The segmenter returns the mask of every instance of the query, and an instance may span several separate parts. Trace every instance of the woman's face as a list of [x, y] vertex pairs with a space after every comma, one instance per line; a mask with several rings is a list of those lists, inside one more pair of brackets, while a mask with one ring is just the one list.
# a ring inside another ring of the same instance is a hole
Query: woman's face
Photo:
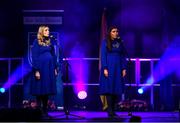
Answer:
[[43, 32], [43, 36], [48, 37], [49, 37], [49, 28], [47, 27], [45, 27]]
[[112, 40], [116, 39], [118, 36], [119, 35], [118, 30], [117, 28], [113, 28], [110, 33], [111, 39]]

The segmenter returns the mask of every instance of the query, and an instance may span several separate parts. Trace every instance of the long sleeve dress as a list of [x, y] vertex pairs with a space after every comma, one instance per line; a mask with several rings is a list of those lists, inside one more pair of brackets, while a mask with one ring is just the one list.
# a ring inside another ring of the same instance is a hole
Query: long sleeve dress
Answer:
[[[122, 44], [117, 40], [112, 41], [112, 49], [110, 52], [107, 48], [107, 42], [105, 39], [102, 43], [101, 48], [101, 63], [100, 80], [100, 93], [101, 95], [106, 94], [111, 94], [120, 95], [122, 92], [123, 87], [122, 78], [122, 70], [126, 68], [126, 61]], [[104, 69], [107, 69], [108, 71], [108, 77], [105, 77], [104, 73]]]
[[[33, 44], [32, 53], [32, 60], [33, 74], [32, 78], [33, 78], [31, 82], [31, 94], [34, 95], [49, 95], [56, 94], [57, 90], [56, 85], [56, 81], [55, 70], [57, 66], [57, 58], [55, 54], [54, 47], [53, 45], [47, 46], [45, 46], [39, 45], [37, 40], [35, 40]], [[35, 77], [35, 71], [39, 71], [40, 73], [40, 80], [37, 80]]]

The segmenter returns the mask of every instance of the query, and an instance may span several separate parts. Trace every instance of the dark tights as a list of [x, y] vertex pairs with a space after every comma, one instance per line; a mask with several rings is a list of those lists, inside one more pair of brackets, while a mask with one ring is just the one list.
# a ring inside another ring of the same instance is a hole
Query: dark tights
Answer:
[[106, 96], [107, 98], [108, 110], [107, 110], [109, 115], [114, 115], [115, 113], [115, 105], [117, 97], [116, 95], [108, 94]]
[[48, 95], [40, 95], [42, 96], [38, 96], [36, 97], [37, 101], [37, 104], [40, 109], [42, 109], [43, 113], [47, 113], [48, 97]]

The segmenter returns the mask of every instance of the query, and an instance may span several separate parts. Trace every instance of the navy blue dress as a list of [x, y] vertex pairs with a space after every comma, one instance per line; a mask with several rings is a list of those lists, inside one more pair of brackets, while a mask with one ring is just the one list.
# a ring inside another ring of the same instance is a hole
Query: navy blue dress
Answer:
[[[102, 43], [101, 48], [101, 63], [100, 80], [100, 93], [101, 95], [105, 94], [109, 94], [120, 95], [122, 92], [123, 85], [122, 80], [122, 70], [125, 69], [126, 69], [126, 61], [122, 44], [117, 40], [112, 41], [112, 49], [110, 52], [107, 47], [107, 42], [105, 39]], [[107, 69], [108, 71], [108, 77], [105, 77], [104, 74], [104, 69]]]
[[[33, 44], [32, 51], [32, 63], [33, 71], [34, 71], [32, 76], [31, 87], [31, 94], [36, 96], [41, 95], [49, 95], [56, 94], [57, 90], [56, 85], [56, 80], [55, 71], [57, 64], [57, 60], [55, 54], [54, 47], [53, 45], [47, 46], [43, 46], [39, 45], [37, 40], [35, 40]], [[35, 77], [35, 71], [39, 71], [40, 73], [40, 80], [37, 80]]]

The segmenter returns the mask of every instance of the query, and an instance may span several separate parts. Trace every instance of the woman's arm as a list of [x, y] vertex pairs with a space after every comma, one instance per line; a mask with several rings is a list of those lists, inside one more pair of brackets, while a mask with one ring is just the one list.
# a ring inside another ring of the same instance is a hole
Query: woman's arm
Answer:
[[127, 73], [126, 74], [127, 64], [126, 56], [127, 56], [125, 52], [125, 49], [123, 47], [122, 60], [121, 58], [122, 68], [122, 77], [125, 77]]
[[33, 70], [35, 73], [35, 75], [36, 79], [40, 79], [40, 75], [39, 68], [40, 67], [39, 64], [40, 66], [39, 62], [39, 58], [38, 60], [39, 56], [39, 48], [37, 40], [35, 40], [33, 44], [32, 51], [32, 64]]
[[105, 76], [108, 77], [108, 72], [107, 59], [107, 54], [106, 41], [104, 40], [102, 41], [101, 50], [101, 57], [100, 55], [101, 63], [101, 68], [103, 71]]
[[33, 44], [32, 51], [32, 66], [34, 70], [38, 71], [40, 66], [38, 65], [40, 65], [39, 62], [39, 58], [38, 60], [39, 56], [39, 48], [37, 40], [35, 40]]

